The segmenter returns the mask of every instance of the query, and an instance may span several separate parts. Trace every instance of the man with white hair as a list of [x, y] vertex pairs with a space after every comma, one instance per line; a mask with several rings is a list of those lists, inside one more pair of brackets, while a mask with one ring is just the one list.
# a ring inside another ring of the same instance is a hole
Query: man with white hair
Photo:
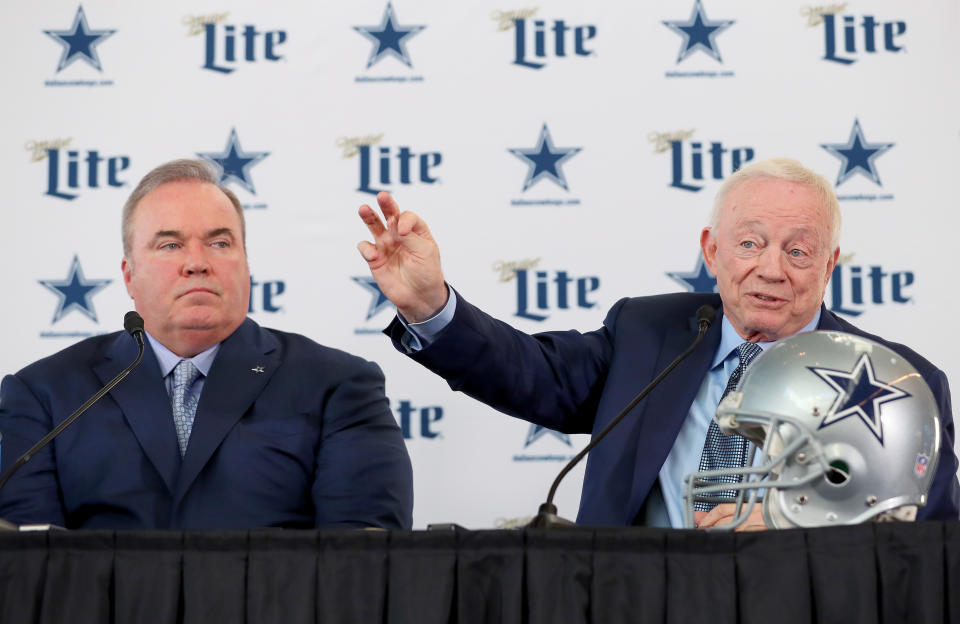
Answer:
[[[705, 262], [716, 278], [719, 294], [682, 293], [622, 299], [611, 308], [601, 329], [591, 332], [547, 332], [529, 336], [483, 313], [446, 285], [440, 266], [439, 251], [424, 221], [410, 211], [401, 212], [387, 192], [377, 197], [385, 222], [366, 204], [358, 212], [375, 240], [357, 246], [384, 294], [398, 307], [398, 317], [386, 330], [400, 350], [445, 378], [451, 386], [508, 414], [567, 433], [600, 432], [637, 393], [689, 345], [697, 334], [696, 311], [705, 304], [716, 310], [717, 317], [698, 348], [672, 372], [588, 458], [578, 522], [593, 525], [645, 525], [683, 527], [683, 476], [700, 470], [739, 465], [746, 461], [746, 446], [738, 436], [722, 436], [711, 418], [729, 382], [731, 387], [761, 350], [784, 338], [813, 329], [839, 330], [878, 340], [904, 357], [921, 373], [939, 402], [943, 450], [928, 502], [917, 515], [922, 519], [957, 519], [960, 503], [949, 388], [944, 373], [909, 348], [866, 334], [823, 307], [824, 292], [839, 255], [840, 212], [835, 195], [825, 179], [790, 159], [772, 159], [750, 164], [729, 177], [718, 192], [710, 224], [701, 231], [700, 242]], [[701, 529], [730, 522], [734, 504], [701, 507], [695, 518]], [[738, 530], [765, 528], [758, 508]]]

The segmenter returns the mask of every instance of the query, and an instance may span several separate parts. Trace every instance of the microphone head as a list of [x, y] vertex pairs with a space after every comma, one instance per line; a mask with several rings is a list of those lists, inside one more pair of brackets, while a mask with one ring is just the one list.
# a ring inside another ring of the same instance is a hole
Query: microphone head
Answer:
[[711, 306], [705, 304], [698, 308], [696, 312], [696, 320], [698, 325], [706, 324], [708, 327], [713, 323], [716, 317], [716, 310]]
[[130, 335], [134, 336], [139, 332], [144, 332], [144, 319], [135, 311], [128, 311], [124, 317], [124, 328]]

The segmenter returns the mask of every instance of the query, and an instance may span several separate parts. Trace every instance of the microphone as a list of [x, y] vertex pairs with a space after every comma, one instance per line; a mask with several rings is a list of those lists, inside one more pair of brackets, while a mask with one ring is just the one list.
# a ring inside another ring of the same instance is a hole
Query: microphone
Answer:
[[138, 343], [138, 353], [135, 360], [69, 416], [16, 460], [9, 468], [0, 475], [0, 491], [13, 475], [40, 450], [54, 439], [88, 409], [128, 375], [141, 362], [144, 352], [144, 322], [141, 316], [135, 311], [129, 311], [124, 318], [124, 328]]
[[136, 311], [128, 311], [124, 317], [124, 329], [137, 340], [138, 344], [143, 344], [144, 320]]
[[690, 355], [701, 342], [707, 330], [716, 318], [716, 312], [710, 305], [702, 305], [696, 312], [695, 316], [698, 327], [698, 334], [689, 347], [672, 362], [654, 379], [601, 431], [571, 460], [564, 467], [554, 481], [549, 491], [546, 502], [540, 505], [537, 515], [527, 526], [531, 528], [548, 528], [554, 526], [574, 526], [574, 523], [557, 515], [557, 508], [553, 503], [554, 496], [561, 480], [644, 398], [683, 360]]

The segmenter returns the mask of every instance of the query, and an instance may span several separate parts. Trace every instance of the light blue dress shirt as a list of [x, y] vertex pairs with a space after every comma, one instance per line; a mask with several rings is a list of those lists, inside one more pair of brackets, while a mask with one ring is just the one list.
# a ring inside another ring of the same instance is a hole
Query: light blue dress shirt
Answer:
[[[698, 470], [704, 442], [710, 423], [731, 375], [739, 363], [737, 348], [744, 341], [735, 330], [727, 317], [723, 316], [721, 322], [721, 340], [708, 372], [704, 378], [694, 401], [670, 452], [659, 472], [659, 492], [654, 488], [653, 494], [646, 503], [646, 524], [650, 526], [682, 528], [684, 503], [682, 498], [685, 476]], [[420, 323], [408, 323], [398, 313], [398, 318], [408, 330], [401, 339], [401, 343], [408, 352], [415, 352], [430, 344], [433, 338], [450, 323], [456, 307], [456, 293], [449, 288], [450, 295], [446, 305], [435, 317]], [[815, 330], [820, 321], [820, 309], [816, 315], [799, 333]], [[757, 343], [764, 350], [777, 342]]]
[[200, 397], [204, 383], [220, 346], [219, 343], [213, 346], [191, 358], [182, 358], [168, 349], [147, 332], [145, 332], [158, 361], [168, 395], [172, 398], [173, 388], [173, 378], [172, 371], [182, 359], [190, 360], [197, 368], [201, 374], [190, 388], [189, 394], [198, 401]]

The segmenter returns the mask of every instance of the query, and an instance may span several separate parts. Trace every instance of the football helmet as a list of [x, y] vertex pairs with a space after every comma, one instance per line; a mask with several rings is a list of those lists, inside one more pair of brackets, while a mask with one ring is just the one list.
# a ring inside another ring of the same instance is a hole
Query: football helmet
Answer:
[[[923, 378], [903, 357], [879, 343], [855, 335], [831, 331], [814, 331], [787, 338], [766, 349], [747, 370], [735, 391], [730, 392], [720, 403], [714, 417], [723, 433], [742, 435], [752, 443], [747, 467], [697, 472], [687, 476], [684, 491], [686, 527], [693, 528], [693, 501], [738, 502], [734, 523], [717, 528], [732, 529], [747, 519], [755, 503], [762, 501], [763, 517], [769, 529], [862, 523], [867, 520], [912, 519], [918, 506], [924, 505], [936, 469], [941, 442], [939, 412], [935, 398]], [[739, 475], [740, 483], [719, 483], [710, 479], [722, 475]], [[735, 490], [738, 499], [716, 500], [717, 492]]]

